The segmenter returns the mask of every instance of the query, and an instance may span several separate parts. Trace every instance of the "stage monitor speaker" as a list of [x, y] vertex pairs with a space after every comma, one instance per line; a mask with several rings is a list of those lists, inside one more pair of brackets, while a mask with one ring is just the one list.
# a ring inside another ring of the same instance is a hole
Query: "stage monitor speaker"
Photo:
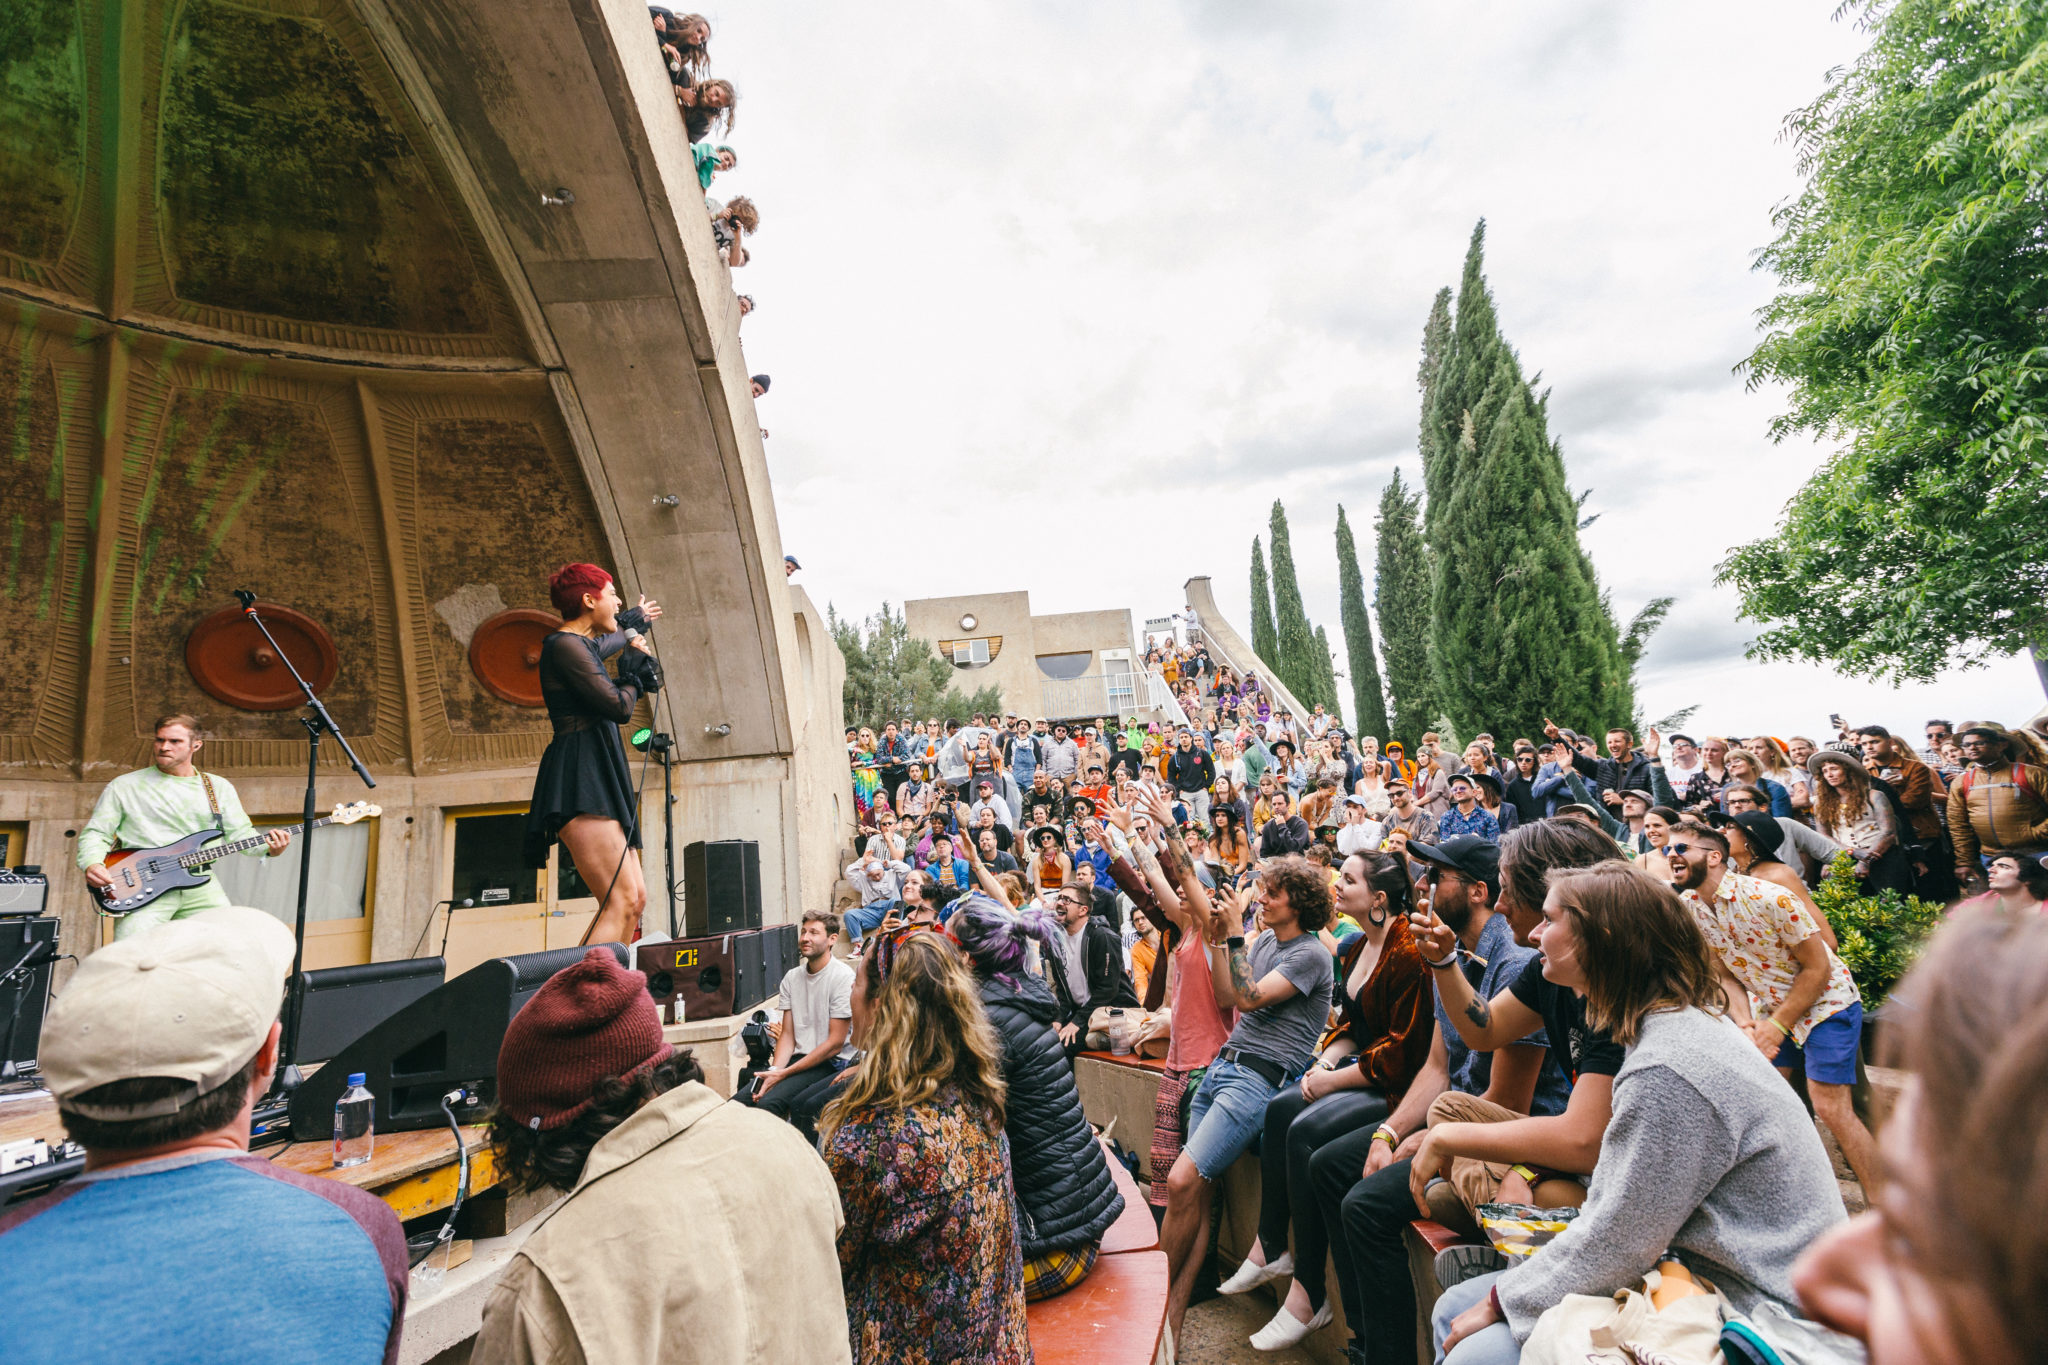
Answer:
[[775, 997], [783, 976], [800, 962], [796, 925], [781, 925], [723, 935], [687, 938], [640, 946], [636, 950], [636, 966], [648, 975], [650, 993], [658, 1004], [681, 1006], [680, 1020], [700, 1020], [734, 1015]]
[[48, 892], [47, 877], [37, 869], [23, 867], [10, 871], [0, 871], [0, 916], [39, 916], [45, 912]]
[[[45, 1012], [48, 1006], [54, 961], [45, 961], [0, 988], [0, 1048], [4, 1048], [4, 1060], [14, 1061], [18, 1068], [27, 1068], [36, 1062]], [[55, 917], [12, 917], [0, 918], [0, 973], [15, 963], [32, 944], [42, 942], [57, 944], [59, 920]]]
[[[293, 1092], [289, 1107], [293, 1141], [331, 1140], [334, 1108], [350, 1073], [362, 1072], [375, 1101], [373, 1124], [378, 1134], [435, 1127], [445, 1124], [439, 1105], [442, 1095], [460, 1086], [472, 1092], [474, 1099], [453, 1109], [460, 1123], [480, 1123], [495, 1102], [497, 1056], [508, 1023], [540, 987], [557, 972], [582, 960], [588, 947], [579, 946], [486, 961], [406, 1005], [337, 1052]], [[597, 945], [610, 950], [623, 967], [630, 961], [624, 944]]]
[[762, 903], [759, 843], [747, 839], [687, 843], [684, 853], [685, 928], [690, 937], [706, 937], [762, 927]]
[[379, 1023], [445, 983], [445, 960], [437, 957], [352, 965], [301, 973], [304, 987], [296, 1060], [302, 1065], [328, 1060]]

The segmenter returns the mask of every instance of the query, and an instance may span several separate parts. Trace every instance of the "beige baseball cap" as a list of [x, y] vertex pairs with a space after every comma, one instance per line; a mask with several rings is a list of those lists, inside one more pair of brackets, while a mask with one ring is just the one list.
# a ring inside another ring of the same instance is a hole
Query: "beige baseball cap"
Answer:
[[[255, 1056], [278, 1017], [294, 954], [294, 935], [276, 917], [254, 908], [226, 907], [177, 920], [103, 947], [85, 958], [51, 1008], [44, 1026], [39, 1060], [42, 1077], [63, 1108], [94, 1119], [121, 1121], [171, 1114], [227, 1082]], [[73, 1097], [111, 1082], [139, 1077], [171, 1077], [191, 1082], [191, 1090], [137, 1106], [78, 1103]]]

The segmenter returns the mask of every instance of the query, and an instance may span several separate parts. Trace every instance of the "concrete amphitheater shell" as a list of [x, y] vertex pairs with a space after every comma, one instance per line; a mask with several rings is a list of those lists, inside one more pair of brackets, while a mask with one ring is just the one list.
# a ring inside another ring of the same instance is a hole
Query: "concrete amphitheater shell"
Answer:
[[[74, 865], [74, 840], [105, 780], [148, 762], [149, 720], [165, 710], [200, 713], [210, 734], [201, 765], [233, 778], [252, 814], [291, 815], [300, 807], [305, 745], [292, 710], [240, 710], [203, 691], [184, 658], [190, 632], [245, 586], [320, 623], [340, 660], [324, 698], [380, 782], [370, 794], [328, 753], [319, 802], [375, 799], [363, 922], [308, 939], [311, 964], [408, 957], [449, 886], [451, 814], [521, 804], [550, 730], [543, 711], [494, 696], [471, 667], [467, 646], [478, 623], [503, 610], [547, 607], [546, 575], [562, 561], [593, 559], [668, 609], [656, 632], [670, 683], [654, 720], [678, 740], [676, 837], [759, 839], [767, 919], [783, 922], [828, 902], [852, 804], [839, 732], [842, 666], [818, 612], [785, 581], [776, 515], [726, 267], [716, 256], [687, 142], [642, 4], [603, 0], [10, 0], [0, 30], [0, 441], [0, 819], [10, 860], [45, 867], [66, 951], [86, 952], [103, 938]], [[660, 769], [644, 801], [651, 925], [662, 924]]]

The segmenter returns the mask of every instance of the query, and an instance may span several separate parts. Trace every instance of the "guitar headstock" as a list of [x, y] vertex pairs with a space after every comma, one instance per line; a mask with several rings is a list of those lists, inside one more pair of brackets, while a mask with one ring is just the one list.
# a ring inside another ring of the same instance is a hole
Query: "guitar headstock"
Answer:
[[353, 803], [337, 804], [330, 815], [331, 822], [338, 825], [353, 824], [364, 819], [381, 815], [381, 808], [371, 803], [359, 801]]

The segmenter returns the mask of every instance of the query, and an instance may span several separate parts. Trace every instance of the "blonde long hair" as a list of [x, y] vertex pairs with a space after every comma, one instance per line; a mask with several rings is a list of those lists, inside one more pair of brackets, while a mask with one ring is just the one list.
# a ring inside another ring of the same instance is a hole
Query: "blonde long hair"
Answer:
[[[863, 960], [864, 985], [871, 1011], [863, 1058], [843, 1092], [824, 1108], [817, 1127], [826, 1143], [837, 1128], [855, 1114], [868, 1109], [898, 1111], [929, 1100], [948, 1084], [958, 1089], [965, 1104], [986, 1111], [995, 1130], [1003, 1126], [1006, 1092], [1001, 1067], [1001, 1043], [982, 1006], [975, 981], [954, 945], [937, 933], [919, 930], [897, 939], [882, 938], [870, 946]], [[878, 954], [889, 958], [885, 976], [878, 973]]]

